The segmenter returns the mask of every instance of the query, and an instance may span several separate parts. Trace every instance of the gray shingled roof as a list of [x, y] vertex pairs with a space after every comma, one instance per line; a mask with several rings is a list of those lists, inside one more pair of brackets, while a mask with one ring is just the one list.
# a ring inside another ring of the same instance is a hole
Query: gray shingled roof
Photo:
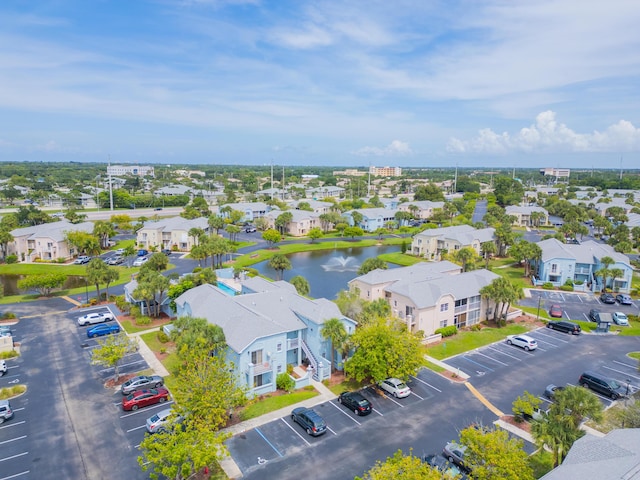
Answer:
[[618, 429], [612, 431], [604, 437], [598, 437], [588, 434], [578, 440], [574, 443], [567, 456], [561, 465], [545, 475], [541, 480], [628, 480], [640, 478], [640, 429]]
[[458, 275], [443, 275], [418, 281], [410, 279], [400, 280], [385, 288], [386, 291], [410, 298], [417, 308], [427, 308], [437, 304], [440, 298], [444, 295], [450, 294], [456, 299], [463, 299], [478, 295], [481, 288], [489, 284], [495, 279], [499, 277], [499, 275], [484, 269], [462, 273]]
[[211, 323], [219, 325], [224, 331], [227, 343], [238, 354], [257, 339], [280, 333], [295, 331], [306, 328], [306, 324], [300, 320], [300, 315], [320, 324], [332, 318], [344, 318], [337, 306], [326, 299], [308, 299], [277, 285], [272, 290], [232, 297], [227, 295], [214, 286], [206, 284], [189, 290], [176, 299], [176, 303], [181, 306], [188, 302], [193, 316], [205, 318]]
[[371, 271], [352, 280], [348, 283], [358, 280], [366, 284], [374, 285], [396, 281], [421, 281], [427, 278], [439, 277], [443, 274], [453, 272], [457, 273], [461, 271], [461, 267], [449, 261], [442, 261], [438, 262], [420, 262], [414, 265], [405, 267], [384, 270], [378, 269]]
[[556, 259], [574, 259], [576, 263], [591, 264], [595, 263], [596, 258], [598, 260], [606, 256], [610, 257], [617, 262], [630, 266], [629, 256], [616, 252], [611, 246], [591, 241], [584, 242], [579, 245], [571, 244], [565, 244], [555, 238], [551, 238], [537, 243], [542, 250], [542, 261], [544, 262]]
[[169, 232], [179, 230], [183, 230], [188, 232], [191, 228], [200, 228], [204, 230], [208, 229], [208, 219], [203, 217], [192, 219], [187, 219], [180, 216], [162, 218], [157, 221], [148, 221], [144, 223], [144, 228], [160, 230]]
[[460, 225], [458, 226], [454, 226], [425, 230], [417, 234], [416, 237], [424, 237], [428, 238], [435, 237], [457, 241], [462, 245], [470, 245], [474, 240], [478, 240], [481, 243], [494, 240], [495, 229], [490, 227], [482, 229], [475, 229], [474, 227], [467, 225]]
[[65, 238], [65, 232], [77, 231], [81, 231], [89, 233], [93, 232], [94, 226], [94, 222], [85, 222], [74, 224], [67, 221], [58, 221], [34, 226], [16, 229], [11, 231], [11, 234], [15, 237], [21, 237], [27, 235], [31, 238], [39, 238], [48, 237], [55, 241], [63, 241]]

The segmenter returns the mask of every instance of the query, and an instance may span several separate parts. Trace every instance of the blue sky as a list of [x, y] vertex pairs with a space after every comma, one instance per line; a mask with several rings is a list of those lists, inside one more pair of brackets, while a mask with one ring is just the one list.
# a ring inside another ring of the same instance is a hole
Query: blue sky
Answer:
[[111, 161], [115, 163], [189, 163], [376, 166], [463, 166], [640, 168], [640, 4], [630, 0], [383, 1], [221, 0], [40, 0], [35, 2], [2, 0], [0, 12], [0, 160], [61, 161]]

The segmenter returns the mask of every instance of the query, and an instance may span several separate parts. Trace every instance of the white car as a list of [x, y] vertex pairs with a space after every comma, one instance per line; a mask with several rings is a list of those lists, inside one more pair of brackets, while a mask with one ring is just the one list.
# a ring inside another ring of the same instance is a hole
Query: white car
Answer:
[[6, 373], [8, 368], [7, 369], [6, 361], [4, 360], [0, 360], [0, 376], [4, 375]]
[[522, 348], [527, 351], [534, 350], [536, 349], [538, 345], [536, 340], [529, 336], [525, 335], [509, 335], [506, 340], [506, 343], [510, 345], [514, 345]]
[[627, 316], [624, 313], [620, 312], [614, 312], [612, 315], [613, 320], [615, 324], [623, 326], [628, 326], [629, 324]]
[[134, 261], [133, 265], [134, 267], [139, 266], [141, 266], [149, 260], [149, 257], [147, 256], [142, 256], [144, 257], [139, 257]]
[[110, 312], [96, 312], [94, 313], [90, 313], [83, 316], [79, 317], [77, 321], [79, 326], [83, 326], [91, 324], [95, 324], [113, 320], [115, 319], [114, 315]]
[[397, 378], [389, 378], [384, 380], [379, 383], [379, 387], [386, 392], [392, 395], [397, 398], [403, 398], [409, 396], [412, 390], [401, 380]]
[[116, 250], [115, 249], [115, 254], [117, 255], [121, 255], [122, 257], [125, 253], [125, 249], [124, 248], [120, 248]]
[[184, 419], [180, 416], [174, 415], [171, 419], [169, 418], [172, 412], [171, 408], [168, 408], [161, 411], [146, 420], [146, 431], [152, 434], [155, 433], [166, 432], [171, 423], [179, 423]]

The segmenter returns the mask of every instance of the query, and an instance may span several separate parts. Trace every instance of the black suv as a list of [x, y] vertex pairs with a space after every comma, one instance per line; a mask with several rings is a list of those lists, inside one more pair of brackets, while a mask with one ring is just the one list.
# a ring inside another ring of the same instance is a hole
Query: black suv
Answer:
[[599, 321], [599, 317], [600, 311], [596, 309], [591, 309], [588, 316], [589, 316], [589, 320], [593, 322], [597, 322]]
[[366, 399], [363, 395], [358, 392], [342, 392], [338, 398], [338, 402], [342, 404], [352, 411], [357, 415], [366, 415], [372, 412], [372, 405], [370, 401]]
[[623, 387], [613, 379], [592, 371], [586, 371], [579, 378], [578, 383], [584, 387], [594, 390], [615, 400], [626, 396], [627, 392], [627, 387]]
[[578, 324], [568, 321], [549, 321], [547, 324], [547, 328], [549, 328], [567, 333], [571, 333], [572, 334], [577, 335], [581, 333], [581, 328]]
[[291, 416], [292, 420], [303, 427], [309, 435], [317, 436], [324, 434], [327, 428], [326, 423], [320, 415], [312, 409], [308, 409], [303, 407], [300, 407], [293, 410]]

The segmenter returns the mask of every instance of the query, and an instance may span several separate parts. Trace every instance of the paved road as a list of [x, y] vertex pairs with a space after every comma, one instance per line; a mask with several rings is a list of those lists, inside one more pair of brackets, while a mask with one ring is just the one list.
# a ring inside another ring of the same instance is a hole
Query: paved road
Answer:
[[487, 211], [487, 207], [488, 203], [487, 200], [477, 200], [476, 204], [472, 218], [472, 223], [483, 222], [483, 218]]

